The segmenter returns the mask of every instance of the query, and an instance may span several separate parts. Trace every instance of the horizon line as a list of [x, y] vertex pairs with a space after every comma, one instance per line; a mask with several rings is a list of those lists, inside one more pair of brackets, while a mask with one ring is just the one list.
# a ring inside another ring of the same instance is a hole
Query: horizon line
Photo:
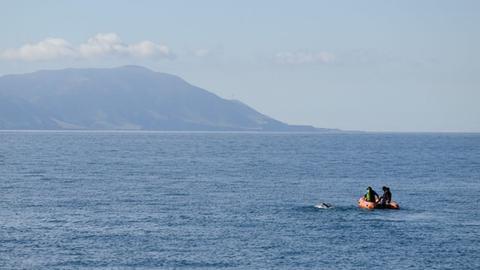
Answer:
[[155, 130], [133, 129], [0, 129], [0, 132], [39, 132], [66, 133], [70, 132], [75, 133], [90, 133], [88, 132], [97, 133], [221, 133], [227, 133], [260, 134], [317, 134], [321, 135], [330, 134], [480, 134], [480, 131], [371, 131], [353, 130], [331, 129], [324, 131], [248, 131], [219, 131], [197, 130]]

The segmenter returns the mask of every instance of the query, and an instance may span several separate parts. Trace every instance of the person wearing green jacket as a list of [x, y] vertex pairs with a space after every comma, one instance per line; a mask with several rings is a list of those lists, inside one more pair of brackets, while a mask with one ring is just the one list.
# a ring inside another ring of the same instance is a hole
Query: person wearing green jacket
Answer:
[[379, 199], [379, 195], [369, 186], [365, 195], [364, 196], [365, 200], [369, 202], [377, 202]]

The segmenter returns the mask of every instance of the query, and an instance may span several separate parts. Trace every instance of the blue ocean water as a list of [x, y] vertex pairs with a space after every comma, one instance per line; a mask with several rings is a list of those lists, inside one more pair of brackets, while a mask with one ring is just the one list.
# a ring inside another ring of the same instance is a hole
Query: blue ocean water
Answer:
[[[480, 269], [480, 134], [299, 134], [104, 132], [0, 132], [0, 269], [335, 269]], [[363, 210], [357, 208], [356, 202], [369, 184], [379, 191], [382, 185], [390, 186], [395, 200], [401, 205], [401, 210]], [[321, 202], [332, 203], [334, 208], [320, 209], [314, 206]]]

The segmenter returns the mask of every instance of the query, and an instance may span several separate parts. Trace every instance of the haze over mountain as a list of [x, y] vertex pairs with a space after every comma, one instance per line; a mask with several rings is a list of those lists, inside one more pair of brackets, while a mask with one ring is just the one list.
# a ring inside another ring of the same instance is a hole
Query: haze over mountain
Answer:
[[212, 93], [188, 83], [177, 76], [157, 72], [138, 66], [126, 66], [112, 69], [78, 69], [46, 70], [20, 75], [8, 75], [0, 77], [0, 129], [81, 129], [114, 130], [215, 131], [328, 131], [328, 129], [318, 129], [311, 126], [303, 126], [289, 125], [262, 114], [237, 100], [226, 100]]

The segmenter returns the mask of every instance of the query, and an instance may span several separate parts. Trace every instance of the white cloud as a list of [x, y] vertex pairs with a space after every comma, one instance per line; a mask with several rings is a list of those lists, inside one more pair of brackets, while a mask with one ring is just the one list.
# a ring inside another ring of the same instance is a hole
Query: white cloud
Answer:
[[156, 44], [150, 41], [142, 41], [142, 42], [134, 44], [128, 46], [128, 52], [132, 55], [138, 57], [148, 57], [155, 56], [170, 57], [171, 55], [169, 48], [167, 46], [159, 44]]
[[152, 42], [147, 40], [131, 44], [123, 43], [119, 36], [115, 33], [100, 33], [90, 38], [84, 43], [74, 46], [65, 40], [60, 38], [48, 38], [35, 44], [27, 44], [18, 48], [3, 50], [0, 54], [0, 59], [13, 60], [33, 61], [44, 60], [50, 60], [68, 58], [81, 58], [116, 57], [149, 58], [171, 58], [172, 54], [169, 48], [165, 45]]
[[88, 39], [86, 43], [80, 45], [78, 49], [80, 56], [87, 58], [91, 58], [101, 56], [113, 55], [128, 56], [140, 58], [161, 57], [171, 57], [170, 49], [166, 46], [161, 44], [157, 44], [151, 41], [142, 41], [138, 43], [128, 44], [123, 43], [117, 34], [113, 33], [102, 34], [100, 33], [89, 39]]
[[8, 49], [0, 53], [0, 57], [4, 59], [13, 60], [19, 60], [32, 61], [53, 59], [57, 58], [66, 57], [72, 57], [76, 55], [76, 50], [66, 40], [58, 38], [48, 38], [44, 40], [35, 44], [26, 44], [16, 49]]
[[275, 62], [281, 64], [289, 64], [293, 65], [308, 64], [315, 64], [319, 63], [324, 64], [333, 62], [335, 59], [335, 55], [329, 52], [322, 51], [320, 52], [304, 52], [298, 51], [300, 52], [283, 52], [277, 53], [274, 57]]
[[204, 57], [209, 55], [210, 53], [211, 52], [207, 49], [198, 49], [193, 52], [193, 54], [197, 57]]

